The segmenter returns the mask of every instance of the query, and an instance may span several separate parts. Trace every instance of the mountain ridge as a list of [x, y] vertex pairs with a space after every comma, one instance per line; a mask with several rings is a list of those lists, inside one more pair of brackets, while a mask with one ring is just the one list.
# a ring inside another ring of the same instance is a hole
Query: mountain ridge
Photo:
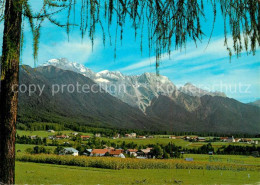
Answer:
[[[154, 131], [172, 131], [179, 132], [181, 131], [227, 133], [249, 133], [258, 134], [260, 130], [259, 126], [260, 118], [260, 108], [253, 106], [244, 104], [232, 99], [225, 97], [205, 95], [200, 97], [188, 95], [180, 91], [176, 90], [171, 94], [166, 96], [160, 93], [157, 97], [153, 97], [151, 102], [144, 112], [137, 108], [132, 106], [113, 96], [109, 93], [105, 91], [99, 92], [79, 93], [59, 92], [52, 96], [52, 85], [54, 84], [62, 86], [71, 84], [76, 85], [75, 83], [92, 85], [96, 86], [94, 90], [104, 90], [100, 86], [91, 79], [78, 73], [69, 70], [65, 70], [52, 66], [44, 66], [33, 69], [28, 66], [20, 67], [20, 84], [24, 84], [27, 86], [34, 84], [41, 86], [45, 85], [45, 90], [39, 97], [39, 89], [30, 96], [28, 92], [24, 93], [19, 93], [18, 116], [18, 121], [27, 123], [34, 122], [63, 122], [75, 123], [92, 126], [99, 126], [112, 128], [131, 129], [149, 130]], [[142, 79], [146, 79], [147, 75], [143, 75]]]
[[260, 107], [260, 100], [256, 100], [256, 101], [248, 103], [250, 105], [251, 105], [255, 106]]
[[[145, 116], [142, 111], [131, 106], [112, 96], [108, 93], [104, 91], [99, 93], [99, 86], [92, 86], [96, 83], [89, 78], [68, 70], [64, 70], [51, 66], [40, 67], [35, 69], [34, 69], [27, 66], [20, 68], [20, 84], [23, 84], [27, 86], [34, 84], [41, 86], [45, 86], [45, 89], [40, 97], [38, 91], [29, 96], [28, 92], [24, 93], [19, 93], [18, 118], [20, 122], [33, 122], [37, 121], [58, 122], [65, 120], [69, 122], [75, 122], [83, 124], [109, 127], [126, 128], [134, 128], [146, 130], [158, 129], [156, 121]], [[76, 85], [76, 82], [83, 85], [86, 84], [95, 88], [96, 93], [91, 91], [85, 93], [62, 91], [56, 93], [55, 96], [51, 94], [52, 90], [53, 84], [62, 86], [71, 84]]]
[[[112, 95], [118, 98], [124, 102], [134, 107], [137, 107], [145, 113], [147, 107], [151, 105], [152, 99], [157, 97], [162, 94], [170, 97], [173, 92], [177, 90], [189, 95], [194, 96], [198, 96], [200, 97], [206, 95], [217, 96], [221, 96], [226, 97], [225, 93], [215, 92], [209, 92], [199, 88], [187, 82], [183, 87], [178, 88], [165, 76], [159, 75], [159, 76], [153, 73], [144, 73], [140, 75], [124, 75], [118, 71], [112, 71], [104, 70], [97, 73], [94, 72], [90, 69], [81, 64], [77, 64], [76, 62], [70, 62], [64, 58], [58, 59], [52, 59], [43, 64], [43, 66], [47, 66], [51, 65], [65, 70], [70, 70], [78, 73], [90, 78], [97, 83], [104, 89]], [[124, 89], [122, 90], [122, 85]]]

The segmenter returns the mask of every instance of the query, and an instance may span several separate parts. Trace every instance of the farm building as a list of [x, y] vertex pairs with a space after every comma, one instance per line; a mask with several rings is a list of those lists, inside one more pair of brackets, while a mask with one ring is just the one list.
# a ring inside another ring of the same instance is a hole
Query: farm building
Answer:
[[112, 156], [115, 157], [125, 158], [124, 153], [123, 155], [123, 150], [121, 149], [115, 149], [117, 150], [112, 150], [108, 153]]
[[90, 136], [84, 135], [82, 135], [81, 138], [82, 140], [86, 140], [90, 139]]
[[93, 149], [90, 155], [91, 156], [97, 156], [102, 157], [100, 156], [105, 156], [105, 154], [111, 150], [107, 149]]
[[170, 136], [169, 135], [169, 139], [176, 139], [176, 136], [172, 136], [174, 135]]
[[125, 152], [128, 154], [131, 156], [132, 156], [136, 157], [137, 155], [137, 151], [139, 150], [135, 149], [129, 149]]
[[64, 148], [60, 153], [60, 155], [69, 155], [78, 156], [79, 152], [79, 151], [75, 149], [70, 147], [71, 148]]
[[55, 139], [68, 139], [70, 137], [67, 135], [57, 135], [56, 134]]
[[205, 142], [206, 139], [203, 137], [199, 137], [198, 136], [197, 141], [201, 142]]
[[132, 133], [128, 134], [125, 134], [125, 137], [132, 138], [136, 138], [136, 133]]

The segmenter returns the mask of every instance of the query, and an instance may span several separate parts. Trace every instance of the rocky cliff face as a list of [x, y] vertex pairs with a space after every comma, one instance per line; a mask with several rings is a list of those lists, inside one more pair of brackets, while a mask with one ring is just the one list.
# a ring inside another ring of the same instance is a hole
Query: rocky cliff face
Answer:
[[116, 72], [106, 70], [96, 73], [92, 71], [88, 68], [83, 65], [71, 62], [64, 58], [59, 59], [52, 59], [46, 62], [43, 66], [54, 66], [61, 69], [65, 70], [69, 70], [83, 75], [90, 78], [97, 83], [104, 89], [109, 93], [114, 96], [126, 103], [132, 106], [141, 109], [144, 113], [147, 107], [151, 105], [152, 100], [160, 95], [168, 96], [174, 99], [180, 103], [184, 103], [187, 110], [192, 110], [199, 105], [194, 102], [190, 104], [188, 100], [184, 100], [183, 97], [177, 97], [180, 93], [188, 95], [195, 97], [201, 97], [205, 95], [216, 96], [221, 96], [225, 97], [225, 93], [213, 92], [209, 92], [199, 88], [189, 83], [186, 84], [178, 89], [167, 77], [159, 75], [159, 76], [153, 73], [146, 73], [139, 75], [127, 76], [118, 71], [114, 71]]

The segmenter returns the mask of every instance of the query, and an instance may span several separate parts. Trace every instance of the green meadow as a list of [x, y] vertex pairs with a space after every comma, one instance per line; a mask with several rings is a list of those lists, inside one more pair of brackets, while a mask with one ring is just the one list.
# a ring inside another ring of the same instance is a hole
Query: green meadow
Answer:
[[[181, 146], [184, 148], [192, 149], [194, 148], [198, 148], [206, 144], [208, 142], [191, 142], [181, 139], [174, 139], [158, 137], [153, 138], [142, 139], [136, 138], [120, 138], [116, 139], [104, 138], [100, 138], [103, 140], [113, 142], [118, 144], [124, 142], [127, 144], [132, 142], [135, 143], [139, 146], [140, 145], [159, 144], [167, 145], [170, 141], [171, 142], [177, 146]], [[250, 144], [244, 143], [237, 143], [219, 142], [213, 142], [211, 143], [214, 148], [217, 149], [223, 146], [234, 145], [247, 146], [251, 146]]]
[[[177, 146], [181, 146], [184, 148], [192, 149], [194, 148], [198, 148], [206, 144], [206, 142], [191, 142], [181, 139], [171, 139], [170, 140], [169, 135], [157, 135], [153, 138], [140, 139], [138, 138], [123, 138], [113, 139], [104, 137], [98, 138], [105, 141], [108, 141], [119, 144], [123, 142], [127, 144], [132, 142], [138, 145], [138, 146], [142, 145], [157, 144], [167, 145], [170, 141], [171, 142]], [[58, 131], [54, 133], [52, 133], [45, 131], [33, 131], [17, 130], [17, 134], [21, 136], [23, 135], [30, 136], [36, 135], [40, 137], [46, 137], [57, 134], [58, 133], [65, 135], [70, 135], [76, 131], [68, 130]], [[216, 149], [221, 148], [219, 147], [230, 145], [251, 146], [250, 144], [244, 143], [238, 143], [218, 142], [211, 142], [212, 146]], [[74, 142], [69, 139], [63, 139], [61, 140], [57, 140], [59, 144], [62, 144], [69, 141], [72, 145]], [[78, 132], [79, 134], [93, 136], [93, 133], [88, 133]], [[51, 143], [51, 140], [47, 139], [48, 143]], [[84, 140], [83, 143], [85, 142]]]
[[260, 183], [259, 171], [231, 171], [209, 170], [167, 169], [130, 169], [116, 170], [93, 168], [70, 166], [56, 165], [36, 163], [16, 162], [16, 184], [63, 184], [63, 185], [80, 184], [97, 185], [95, 184], [106, 185], [131, 184], [163, 185], [182, 184], [232, 184], [236, 185], [243, 184], [254, 184], [256, 185]]
[[252, 156], [236, 155], [215, 155], [197, 154], [184, 154], [184, 158], [193, 158], [194, 161], [204, 161], [217, 162], [233, 164], [251, 165], [259, 166], [260, 168], [260, 158], [256, 158]]

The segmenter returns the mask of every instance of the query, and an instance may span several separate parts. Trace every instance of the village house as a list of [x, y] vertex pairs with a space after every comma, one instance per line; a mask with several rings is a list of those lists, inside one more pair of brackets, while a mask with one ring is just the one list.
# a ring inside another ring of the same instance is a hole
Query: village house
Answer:
[[232, 137], [228, 137], [228, 140], [227, 138], [226, 142], [235, 142], [235, 140], [233, 136]]
[[198, 137], [196, 136], [194, 137], [190, 137], [189, 141], [195, 142], [193, 141], [198, 141]]
[[126, 152], [128, 155], [136, 157], [137, 155], [137, 151], [139, 150], [135, 149], [128, 149]]
[[105, 154], [109, 154], [109, 156], [124, 158], [125, 158], [124, 153], [123, 155], [123, 150], [121, 149], [93, 149], [91, 152], [90, 156], [94, 156], [101, 157], [107, 155]]
[[245, 142], [246, 143], [251, 144], [253, 140], [251, 139], [243, 138], [242, 137], [241, 142]]
[[53, 130], [48, 130], [48, 132], [55, 133], [55, 131]]
[[140, 150], [146, 154], [150, 153], [153, 148], [147, 148], [146, 149], [142, 149]]
[[110, 152], [110, 150], [114, 150], [116, 148], [112, 147], [109, 147], [105, 145], [104, 146], [106, 150], [107, 148]]
[[235, 138], [235, 142], [240, 142], [241, 140], [241, 138]]
[[72, 136], [77, 136], [79, 134], [76, 132], [70, 134], [74, 135]]
[[138, 136], [139, 139], [145, 139], [147, 137], [145, 136]]
[[70, 137], [67, 135], [57, 135], [56, 134], [55, 139], [68, 139]]
[[125, 137], [130, 138], [136, 138], [136, 133], [132, 133], [128, 134], [125, 134]]
[[108, 154], [110, 150], [108, 149], [93, 149], [90, 155], [91, 156], [99, 156], [97, 157], [105, 156], [105, 155], [108, 151]]
[[183, 139], [185, 140], [189, 140], [190, 138], [190, 136], [184, 136]]
[[139, 159], [144, 158], [151, 158], [152, 157], [150, 153], [152, 149], [153, 148], [147, 148], [145, 149], [141, 149], [141, 150], [137, 152], [137, 158], [141, 158]]
[[37, 135], [34, 135], [30, 136], [30, 139], [34, 140], [35, 138], [36, 140], [38, 136]]
[[90, 139], [90, 136], [84, 135], [82, 135], [80, 136], [83, 141]]
[[112, 139], [116, 139], [120, 138], [120, 134], [118, 132], [116, 135], [112, 137]]
[[197, 137], [197, 141], [200, 142], [205, 142], [207, 140], [203, 137]]
[[70, 147], [71, 148], [64, 148], [60, 153], [60, 155], [69, 155], [78, 156], [79, 155], [79, 151], [75, 149]]
[[148, 138], [154, 138], [154, 136], [150, 135], [148, 136], [146, 137]]
[[170, 136], [169, 135], [169, 139], [176, 139], [176, 136], [172, 136], [174, 135]]
[[121, 149], [114, 149], [116, 150], [112, 150], [109, 152], [110, 156], [122, 158], [126, 158], [125, 157], [123, 153], [123, 150]]
[[225, 142], [227, 142], [228, 138], [229, 137], [220, 137], [220, 141]]

